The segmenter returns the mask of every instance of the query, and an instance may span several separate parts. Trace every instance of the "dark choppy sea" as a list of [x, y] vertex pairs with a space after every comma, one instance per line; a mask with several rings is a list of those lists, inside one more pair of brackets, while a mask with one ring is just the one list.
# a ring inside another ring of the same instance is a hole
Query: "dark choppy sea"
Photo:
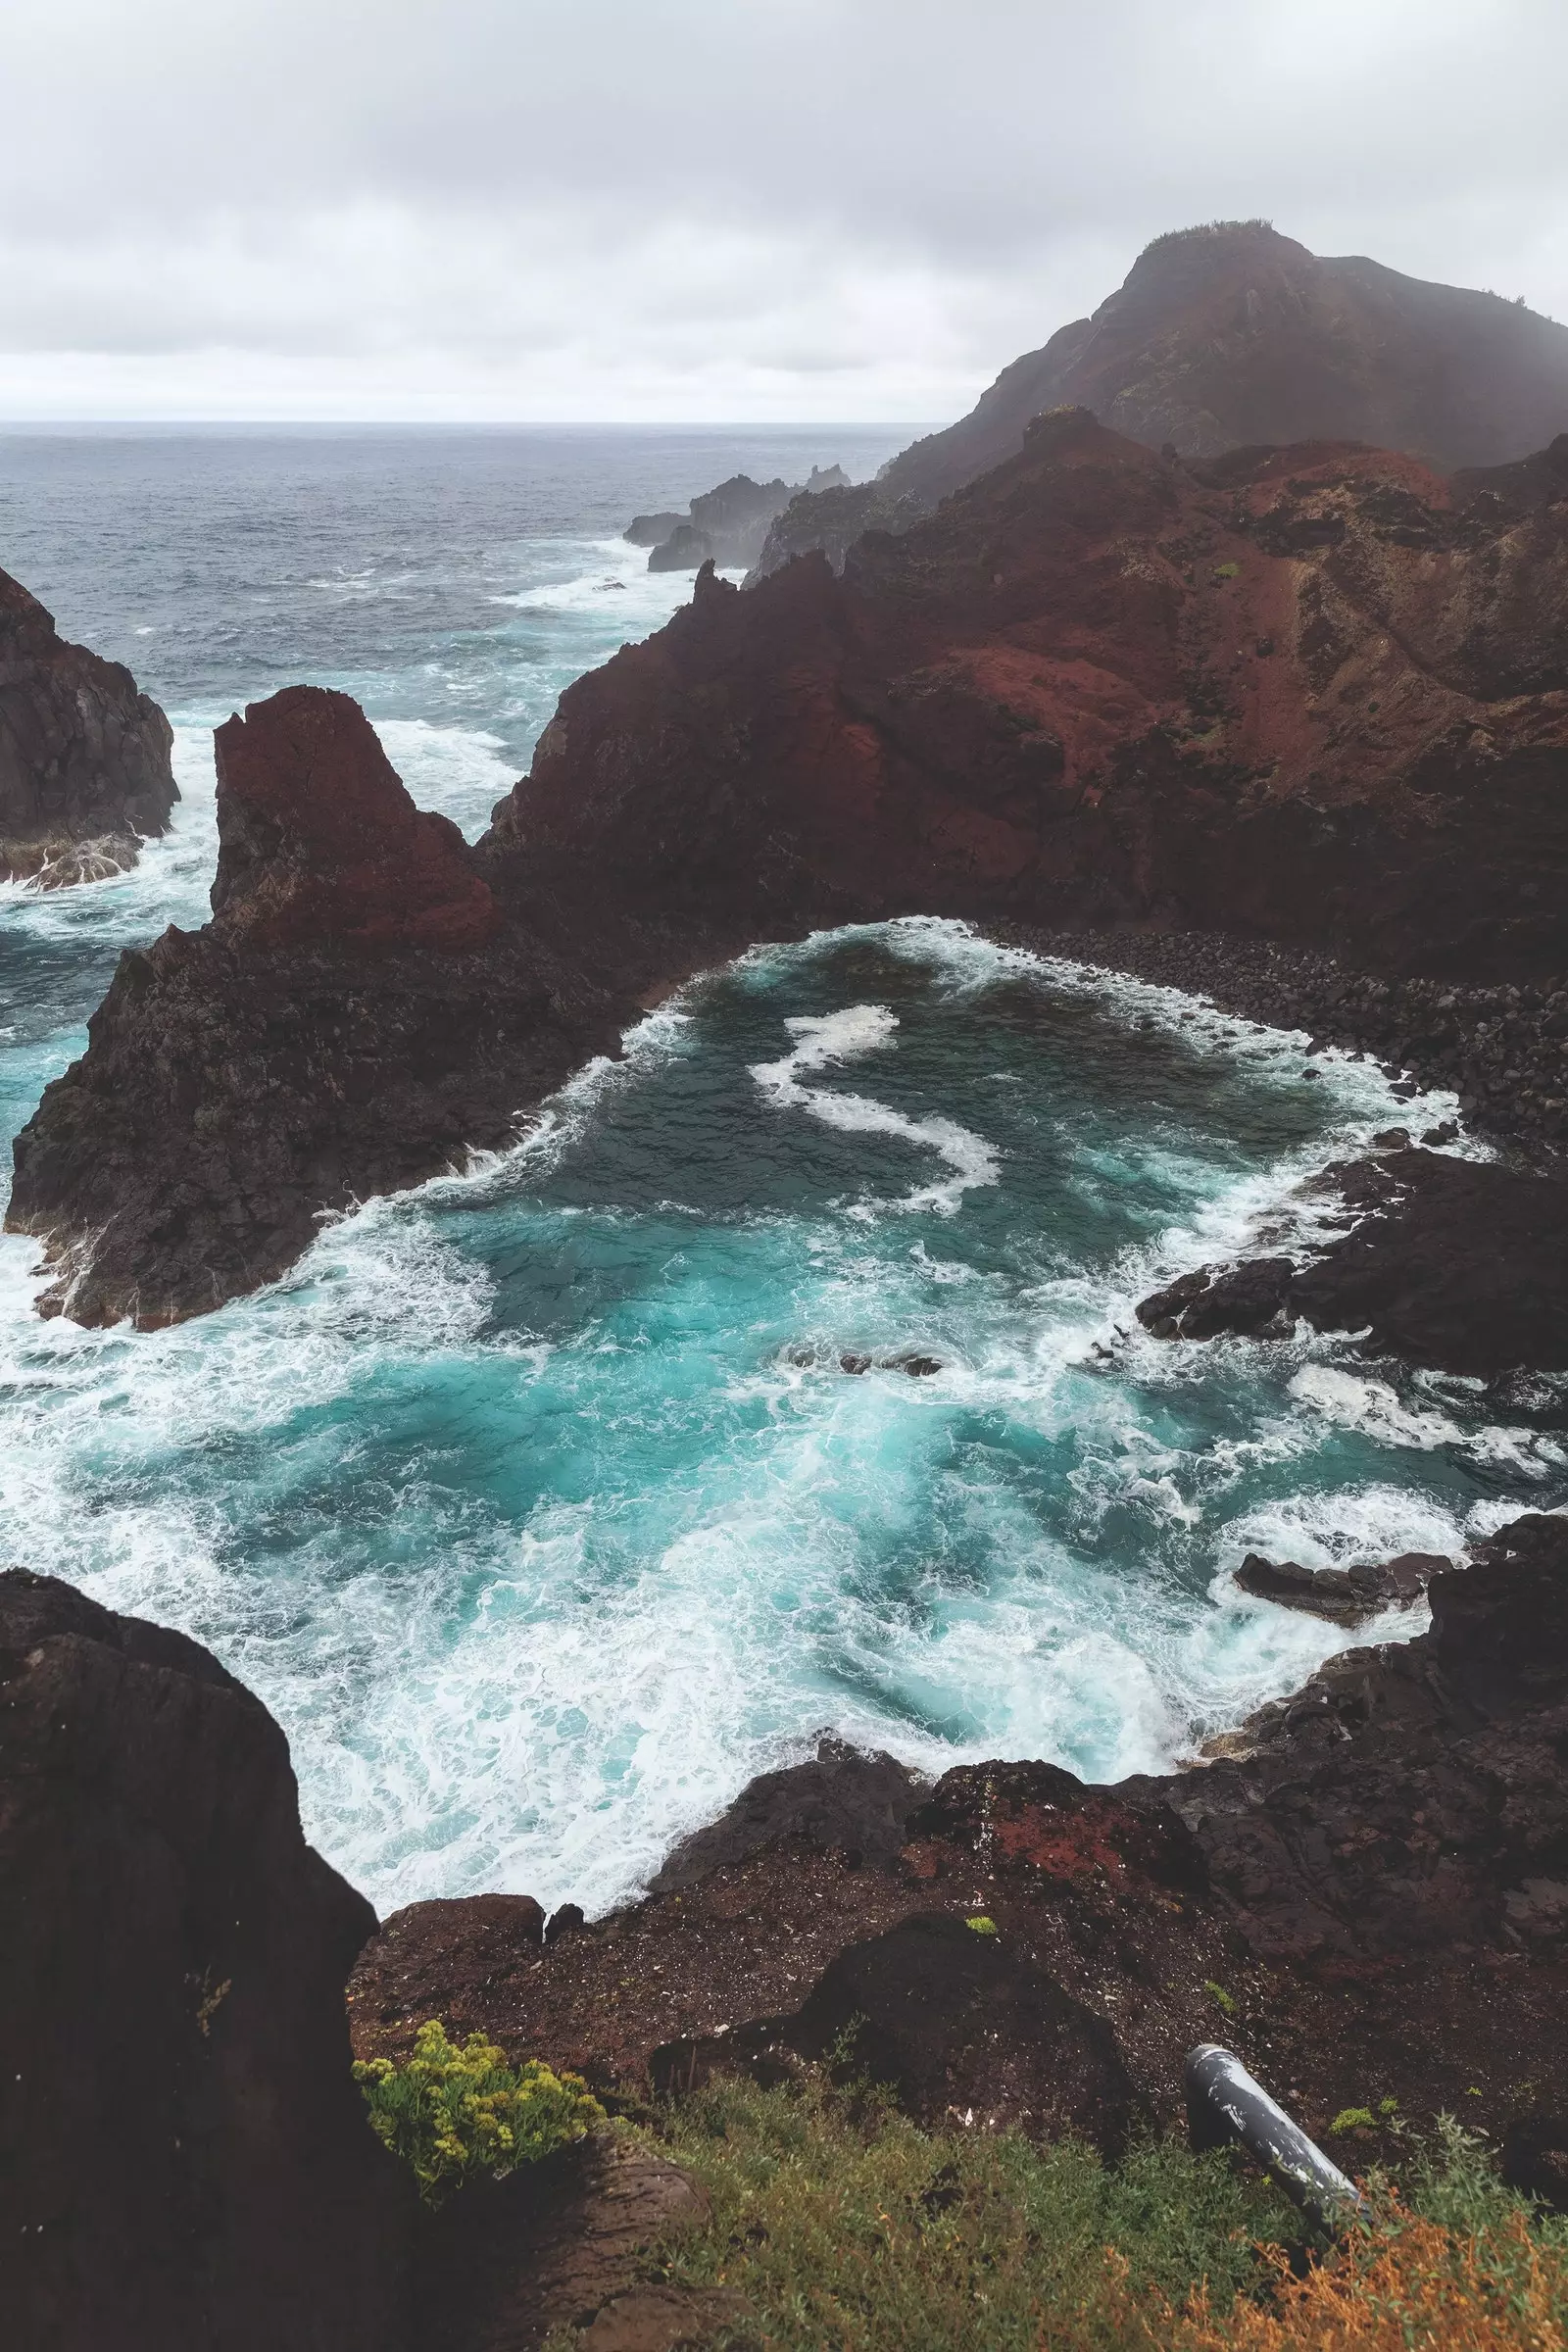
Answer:
[[[1301, 1040], [1221, 1017], [1173, 994], [996, 949], [959, 926], [914, 920], [766, 950], [696, 984], [635, 1031], [624, 1063], [583, 1073], [515, 1153], [333, 1224], [287, 1281], [178, 1331], [137, 1336], [36, 1320], [29, 1245], [0, 1243], [0, 1552], [207, 1641], [288, 1728], [311, 1835], [378, 1903], [501, 1886], [600, 1909], [636, 1886], [673, 1838], [827, 1727], [932, 1768], [988, 1755], [1048, 1755], [1099, 1779], [1164, 1764], [1300, 1678], [1345, 1636], [1235, 1594], [1228, 1574], [1250, 1548], [1319, 1562], [1453, 1546], [1566, 1487], [1561, 1445], [1457, 1382], [1413, 1378], [1321, 1340], [1173, 1350], [1144, 1337], [1130, 1310], [1145, 1288], [1271, 1220], [1289, 1230], [1295, 1177], [1381, 1125], [1451, 1112], [1446, 1097], [1397, 1105], [1374, 1069], [1329, 1055], [1305, 1078]], [[6, 1143], [74, 1054], [120, 949], [203, 918], [214, 855], [210, 728], [233, 708], [301, 677], [347, 688], [364, 702], [416, 798], [477, 834], [571, 678], [661, 623], [689, 591], [615, 538], [633, 510], [674, 505], [731, 472], [873, 471], [908, 428], [798, 431], [192, 430], [0, 433], [0, 563], [43, 597], [65, 631], [128, 663], [175, 720], [183, 800], [175, 829], [129, 877], [50, 898], [0, 889], [0, 1119]], [[841, 1371], [841, 1354], [936, 1356], [938, 1375]]]

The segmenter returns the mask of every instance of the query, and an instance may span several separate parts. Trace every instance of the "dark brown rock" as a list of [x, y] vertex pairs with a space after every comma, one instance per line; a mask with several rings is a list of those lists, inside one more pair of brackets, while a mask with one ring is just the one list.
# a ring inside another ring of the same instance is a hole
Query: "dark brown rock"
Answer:
[[1432, 1577], [1453, 1565], [1446, 1556], [1410, 1553], [1386, 1563], [1357, 1564], [1347, 1570], [1313, 1569], [1293, 1561], [1275, 1563], [1249, 1553], [1234, 1580], [1246, 1593], [1308, 1612], [1348, 1628], [1362, 1624], [1392, 1605], [1410, 1606], [1423, 1594]]
[[821, 1740], [814, 1760], [757, 1777], [722, 1815], [676, 1845], [649, 1886], [655, 1895], [678, 1891], [718, 1867], [732, 1866], [783, 1838], [803, 1838], [821, 1851], [843, 1853], [857, 1863], [893, 1864], [906, 1842], [906, 1823], [927, 1789], [923, 1778], [885, 1753], [863, 1753], [831, 1737]]
[[[1415, 461], [1362, 448], [1310, 445], [1229, 460], [1223, 484], [1183, 473], [1076, 410], [1039, 419], [1019, 454], [902, 537], [866, 539], [840, 579], [811, 558], [741, 596], [707, 569], [670, 626], [568, 689], [524, 779], [472, 853], [390, 794], [372, 736], [350, 760], [385, 844], [358, 852], [316, 824], [263, 831], [306, 797], [292, 727], [251, 714], [268, 761], [224, 782], [225, 846], [214, 924], [122, 965], [81, 1062], [54, 1087], [19, 1142], [12, 1226], [43, 1236], [67, 1274], [50, 1300], [84, 1320], [188, 1314], [280, 1271], [316, 1230], [319, 1210], [413, 1181], [511, 1133], [514, 1120], [674, 980], [758, 939], [914, 911], [1002, 923], [1197, 924], [1341, 950], [1424, 977], [1535, 983], [1568, 958], [1568, 494], [1521, 514], [1478, 496], [1463, 506]], [[1487, 1099], [1510, 1094], [1502, 1021], [1488, 1031]], [[1277, 647], [1262, 672], [1245, 649], [1263, 636]], [[1568, 1118], [1562, 1098], [1540, 1094], [1542, 1119]]]
[[1368, 1211], [1348, 1234], [1306, 1266], [1291, 1285], [1291, 1304], [1318, 1329], [1367, 1331], [1366, 1346], [1421, 1365], [1486, 1378], [1523, 1366], [1544, 1371], [1568, 1368], [1568, 1185], [1561, 1177], [1414, 1149], [1329, 1173], [1351, 1203]]
[[672, 2352], [675, 2345], [702, 2340], [738, 2308], [735, 2297], [675, 2299], [645, 2287], [638, 2278], [638, 2254], [659, 2238], [705, 2224], [710, 2210], [706, 2194], [692, 2177], [668, 2161], [607, 2131], [505, 2177], [468, 2185], [422, 2221], [416, 2272], [414, 2339], [422, 2352], [533, 2352], [554, 2328], [573, 2328], [596, 2352]]
[[172, 730], [159, 707], [138, 691], [129, 671], [59, 637], [51, 616], [20, 583], [0, 571], [0, 879], [33, 877], [49, 888], [101, 877], [134, 863], [142, 838], [166, 832], [177, 792], [171, 763]]
[[594, 1053], [614, 1054], [650, 976], [675, 949], [657, 937], [642, 950], [622, 925], [607, 952], [600, 916], [560, 907], [546, 891], [537, 918], [499, 925], [493, 893], [455, 826], [415, 808], [363, 714], [346, 696], [295, 688], [219, 730], [220, 857], [212, 923], [196, 935], [171, 928], [146, 954], [126, 953], [90, 1026], [88, 1054], [52, 1085], [18, 1145], [7, 1227], [38, 1236], [61, 1275], [42, 1307], [87, 1323], [175, 1321], [276, 1277], [319, 1231], [320, 1211], [415, 1184], [515, 1138], [517, 1117]]
[[932, 2126], [1025, 2129], [1044, 2137], [1082, 2136], [1114, 2153], [1139, 2116], [1140, 2103], [1108, 2025], [1041, 1971], [991, 1920], [980, 1930], [949, 1912], [915, 1913], [879, 1936], [846, 1949], [826, 1970], [798, 2015], [781, 2028], [781, 2036], [803, 2056], [820, 2062], [842, 2051], [853, 2068], [895, 2087], [907, 2110]]
[[222, 2352], [393, 2352], [406, 2341], [404, 2258], [414, 2203], [411, 2179], [370, 2133], [351, 2070], [342, 1987], [375, 1916], [304, 1841], [284, 1737], [263, 1708], [205, 1651], [182, 1636], [106, 1611], [63, 1584], [12, 1571], [0, 1577], [0, 1864], [6, 1926], [0, 1940], [0, 2340], [31, 2352], [169, 2352], [172, 2346], [222, 2347]]

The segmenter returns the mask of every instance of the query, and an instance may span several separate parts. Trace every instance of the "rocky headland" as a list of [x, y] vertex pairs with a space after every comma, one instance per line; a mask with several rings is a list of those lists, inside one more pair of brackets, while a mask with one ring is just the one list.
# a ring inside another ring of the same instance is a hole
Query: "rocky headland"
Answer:
[[1198, 466], [1148, 451], [1074, 408], [1037, 419], [1020, 453], [901, 536], [863, 539], [838, 577], [818, 555], [741, 594], [707, 570], [670, 625], [568, 689], [524, 777], [471, 851], [442, 819], [418, 815], [347, 698], [295, 688], [219, 732], [220, 855], [212, 924], [123, 958], [80, 1061], [50, 1089], [19, 1143], [10, 1226], [41, 1237], [61, 1274], [48, 1302], [85, 1321], [187, 1315], [277, 1274], [307, 1244], [321, 1212], [420, 1179], [514, 1133], [516, 1120], [672, 983], [757, 940], [914, 911], [960, 917], [1248, 1001], [1249, 1008], [1451, 1077], [1477, 1119], [1548, 1150], [1568, 1131], [1562, 973], [1568, 958], [1568, 441], [1527, 464], [1446, 481], [1408, 458], [1343, 444], [1249, 452]]
[[178, 794], [171, 765], [172, 730], [159, 707], [138, 691], [129, 671], [59, 637], [50, 613], [17, 581], [0, 571], [0, 880], [30, 880], [43, 889], [103, 878], [134, 864], [143, 839], [164, 833]]
[[848, 476], [837, 465], [824, 468], [813, 466], [807, 484], [788, 484], [780, 477], [762, 485], [742, 473], [692, 499], [684, 515], [669, 511], [635, 515], [622, 536], [631, 544], [650, 548], [648, 568], [653, 571], [696, 570], [710, 559], [723, 568], [748, 568], [758, 562], [770, 526], [798, 498], [834, 495], [848, 487]]
[[669, 2352], [737, 2317], [724, 2303], [639, 2278], [637, 2251], [666, 2230], [706, 2226], [702, 2191], [649, 2146], [603, 2134], [428, 2212], [359, 2114], [348, 2055], [405, 2054], [426, 2017], [588, 2075], [610, 2108], [644, 2116], [721, 2071], [776, 2080], [852, 2055], [918, 2118], [943, 2128], [1086, 2136], [1113, 2158], [1139, 2129], [1180, 2125], [1182, 2057], [1194, 2042], [1224, 2039], [1323, 2137], [1345, 2110], [1363, 2116], [1356, 2169], [1378, 2148], [1376, 2111], [1419, 2122], [1446, 2110], [1520, 2148], [1561, 2148], [1568, 2085], [1560, 2020], [1568, 1985], [1568, 1813], [1559, 1759], [1568, 1731], [1568, 1519], [1534, 1514], [1476, 1546], [1467, 1563], [1424, 1562], [1432, 1623], [1414, 1639], [1351, 1650], [1174, 1774], [1090, 1788], [1046, 1762], [990, 1761], [926, 1782], [895, 1761], [824, 1742], [815, 1758], [766, 1776], [671, 1854], [646, 1897], [594, 1922], [510, 1893], [417, 1903], [382, 1924], [303, 1842], [283, 1738], [259, 1705], [198, 1645], [36, 1577], [0, 1576], [0, 1843], [14, 1914], [3, 1953], [9, 2163], [0, 2168], [0, 2319], [18, 2344], [147, 2346], [537, 2346], [553, 2325], [619, 2352]]
[[758, 578], [814, 547], [828, 551], [838, 569], [848, 547], [866, 528], [899, 530], [985, 471], [1016, 455], [1032, 417], [1058, 405], [1080, 404], [1116, 431], [1188, 459], [1208, 460], [1235, 449], [1316, 439], [1358, 440], [1416, 456], [1441, 472], [1517, 461], [1568, 429], [1568, 328], [1494, 294], [1414, 279], [1366, 258], [1321, 259], [1263, 220], [1216, 222], [1156, 237], [1094, 316], [1062, 326], [1043, 348], [1011, 362], [965, 418], [908, 446], [869, 485], [795, 503], [774, 521], [757, 564]]

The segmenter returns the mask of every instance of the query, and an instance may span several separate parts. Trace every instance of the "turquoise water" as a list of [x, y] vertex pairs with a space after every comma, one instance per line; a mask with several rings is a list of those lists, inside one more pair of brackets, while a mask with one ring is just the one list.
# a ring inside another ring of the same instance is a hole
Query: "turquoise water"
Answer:
[[[1506, 1426], [1474, 1389], [1361, 1364], [1342, 1342], [1166, 1348], [1139, 1330], [1131, 1306], [1153, 1282], [1223, 1249], [1304, 1233], [1297, 1177], [1380, 1125], [1447, 1113], [1446, 1098], [1399, 1104], [1379, 1073], [1258, 1029], [1168, 993], [999, 950], [960, 926], [914, 920], [766, 950], [694, 983], [631, 1034], [625, 1061], [585, 1071], [512, 1153], [332, 1224], [284, 1283], [172, 1333], [87, 1332], [35, 1319], [29, 1246], [0, 1244], [0, 1552], [200, 1636], [262, 1695], [289, 1730], [310, 1834], [379, 1903], [502, 1886], [601, 1909], [640, 1884], [675, 1837], [827, 1727], [932, 1768], [988, 1754], [1049, 1755], [1095, 1779], [1162, 1765], [1301, 1677], [1343, 1637], [1234, 1594], [1228, 1573], [1250, 1547], [1321, 1562], [1456, 1544], [1568, 1484], [1560, 1441], [1522, 1408]], [[80, 1041], [79, 1024], [120, 946], [200, 916], [213, 857], [208, 709], [179, 705], [180, 825], [129, 877], [71, 895], [0, 897], [0, 1109], [9, 1135]], [[476, 830], [515, 760], [501, 701], [548, 703], [602, 611], [613, 546], [554, 538], [509, 588], [542, 650], [496, 670], [494, 739], [424, 713], [408, 676], [377, 718], [416, 796]], [[668, 581], [637, 588], [643, 626], [683, 593]], [[912, 1351], [941, 1365], [916, 1379], [892, 1360]]]

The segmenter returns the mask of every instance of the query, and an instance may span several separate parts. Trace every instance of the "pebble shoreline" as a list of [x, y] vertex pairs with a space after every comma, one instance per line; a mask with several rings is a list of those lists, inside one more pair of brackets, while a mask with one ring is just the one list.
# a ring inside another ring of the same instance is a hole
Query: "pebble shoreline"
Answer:
[[1210, 999], [1226, 1013], [1311, 1034], [1309, 1052], [1332, 1046], [1370, 1054], [1395, 1078], [1454, 1091], [1467, 1125], [1536, 1164], [1559, 1169], [1568, 1147], [1568, 985], [1554, 978], [1531, 985], [1459, 983], [1426, 978], [1390, 978], [1353, 968], [1323, 952], [1206, 932], [1050, 931], [1009, 924], [988, 927], [992, 937], [1038, 954], [1082, 961]]

